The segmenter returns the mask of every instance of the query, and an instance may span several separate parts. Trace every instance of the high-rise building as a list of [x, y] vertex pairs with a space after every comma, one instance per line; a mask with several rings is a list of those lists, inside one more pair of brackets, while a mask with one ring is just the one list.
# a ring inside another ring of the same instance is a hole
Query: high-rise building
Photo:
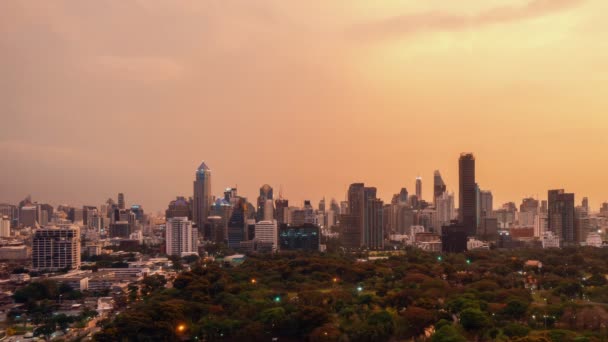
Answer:
[[450, 225], [442, 227], [441, 231], [442, 251], [446, 253], [461, 253], [467, 250], [467, 237], [469, 233], [469, 228], [464, 226], [463, 224], [456, 221], [453, 221]]
[[232, 214], [229, 220], [227, 230], [228, 247], [234, 249], [239, 248], [241, 242], [245, 240], [245, 223], [246, 225], [245, 216], [245, 200], [240, 198], [233, 209]]
[[433, 198], [433, 202], [436, 207], [436, 200], [441, 197], [446, 191], [446, 185], [442, 178], [442, 177], [439, 170], [435, 170], [434, 173], [434, 181], [433, 192], [434, 196]]
[[571, 244], [576, 241], [575, 228], [575, 197], [573, 193], [565, 193], [563, 189], [557, 190], [549, 190], [548, 195], [548, 225], [549, 231], [553, 232], [560, 240], [564, 244]]
[[278, 226], [276, 220], [270, 220], [268, 221], [260, 221], [255, 224], [255, 239], [261, 242], [272, 244], [272, 249], [275, 250], [278, 248]]
[[256, 221], [260, 221], [264, 220], [265, 210], [266, 205], [268, 200], [270, 200], [272, 206], [273, 194], [273, 189], [269, 184], [264, 184], [259, 191], [259, 195], [257, 201]]
[[574, 235], [574, 240], [580, 243], [586, 241], [588, 235], [591, 230], [590, 220], [588, 212], [586, 207], [582, 206], [575, 208]]
[[194, 185], [193, 208], [193, 220], [197, 227], [204, 227], [205, 220], [209, 215], [212, 202], [211, 189], [211, 169], [203, 161], [196, 171]]
[[416, 195], [419, 201], [422, 200], [422, 179], [421, 177], [417, 177], [416, 180]]
[[588, 214], [589, 212], [589, 204], [588, 197], [583, 197], [582, 202], [582, 206], [587, 212]]
[[29, 205], [21, 207], [20, 206], [19, 213], [19, 223], [21, 226], [30, 227], [35, 227], [37, 222], [37, 206], [33, 205]]
[[206, 231], [204, 235], [209, 239], [207, 240], [217, 243], [224, 243], [226, 234], [226, 226], [224, 220], [221, 216], [209, 216], [205, 227]]
[[188, 217], [191, 221], [192, 217], [192, 204], [189, 200], [184, 197], [177, 197], [176, 199], [170, 202], [166, 211], [165, 210], [165, 215], [166, 219], [177, 217]]
[[[359, 240], [359, 247], [378, 249], [383, 247], [384, 235], [383, 226], [384, 228], [383, 217], [383, 202], [376, 197], [376, 188], [370, 187], [365, 187], [363, 183], [355, 183], [350, 186], [348, 192], [348, 205], [350, 217], [344, 217], [340, 219], [345, 221], [345, 225], [343, 230], [347, 231], [348, 239], [353, 241], [356, 239], [355, 235], [358, 234]], [[357, 226], [353, 226], [354, 220], [357, 220]]]
[[435, 199], [436, 213], [437, 226], [441, 227], [449, 225], [454, 218], [454, 195], [444, 192]]
[[126, 208], [125, 197], [123, 193], [119, 193], [118, 196], [118, 208], [120, 209], [124, 209]]
[[5, 216], [9, 217], [10, 222], [13, 227], [17, 225], [18, 223], [19, 211], [17, 206], [9, 204], [0, 204], [0, 216]]
[[289, 206], [289, 201], [286, 199], [280, 198], [275, 201], [275, 218], [279, 224], [286, 223], [287, 223], [287, 209]]
[[479, 193], [480, 204], [479, 202], [480, 212], [480, 217], [487, 217], [491, 216], [493, 209], [493, 195], [491, 191], [483, 190]]
[[32, 257], [33, 269], [40, 270], [54, 271], [64, 269], [76, 269], [80, 267], [81, 259], [80, 228], [77, 226], [71, 226], [62, 228], [52, 227], [39, 228], [35, 230], [32, 242]]
[[600, 208], [600, 216], [607, 217], [608, 217], [608, 202], [603, 202]]
[[11, 235], [11, 228], [10, 230], [11, 225], [10, 218], [7, 216], [0, 216], [0, 237], [5, 238], [10, 237]]
[[109, 229], [109, 237], [112, 238], [129, 238], [129, 237], [132, 232], [132, 228], [131, 224], [127, 221], [114, 221], [116, 222], [110, 224]]
[[166, 234], [165, 238], [166, 244], [166, 255], [173, 255], [182, 256], [189, 255], [198, 254], [198, 233], [197, 229], [193, 228], [193, 223], [186, 217], [175, 217], [167, 220], [166, 225]]
[[270, 221], [274, 220], [274, 210], [273, 203], [272, 199], [267, 199], [265, 205], [264, 204], [263, 220], [266, 221]]
[[406, 188], [402, 188], [398, 196], [398, 203], [404, 204], [408, 203], [408, 192]]
[[326, 210], [326, 203], [325, 198], [324, 198], [320, 200], [318, 210], [321, 212], [325, 212]]
[[464, 153], [460, 155], [459, 164], [459, 205], [460, 213], [459, 220], [469, 236], [475, 235], [477, 228], [477, 203], [475, 173], [475, 157], [469, 153]]

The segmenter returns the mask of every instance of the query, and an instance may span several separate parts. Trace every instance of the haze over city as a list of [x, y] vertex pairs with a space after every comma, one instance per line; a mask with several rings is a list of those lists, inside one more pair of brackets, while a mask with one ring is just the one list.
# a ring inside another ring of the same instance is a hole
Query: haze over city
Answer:
[[608, 199], [606, 171], [608, 83], [607, 2], [602, 0], [434, 1], [219, 1], [126, 1], [0, 2], [0, 113], [0, 170], [0, 201], [17, 202], [30, 193], [34, 199], [56, 204], [99, 204], [120, 191], [150, 211], [162, 210], [175, 195], [191, 195], [193, 172], [202, 159], [213, 169], [213, 195], [220, 196], [225, 187], [238, 186], [240, 194], [254, 200], [261, 185], [268, 182], [294, 203], [326, 197], [344, 201], [346, 188], [354, 181], [374, 185], [385, 202], [403, 186], [413, 191], [416, 176], [423, 176], [423, 197], [431, 199], [433, 170], [440, 170], [450, 191], [458, 192], [457, 155], [464, 150], [474, 152], [477, 158], [477, 180], [481, 187], [492, 189], [496, 203], [519, 200], [527, 195], [546, 199], [547, 189], [565, 188], [589, 199], [592, 210]]

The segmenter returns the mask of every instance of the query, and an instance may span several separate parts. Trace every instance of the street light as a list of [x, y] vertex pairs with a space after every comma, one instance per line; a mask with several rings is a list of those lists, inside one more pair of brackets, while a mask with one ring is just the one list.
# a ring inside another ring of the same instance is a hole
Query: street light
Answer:
[[254, 284], [254, 286], [257, 282], [258, 281], [254, 278], [251, 279], [251, 284]]
[[358, 286], [357, 289], [358, 292], [362, 292], [363, 291], [363, 287], [362, 286]]
[[184, 332], [186, 329], [186, 325], [184, 324], [179, 324], [177, 327], [177, 331], [180, 333]]
[[281, 297], [280, 296], [276, 296], [274, 299], [274, 302], [279, 303], [281, 301]]

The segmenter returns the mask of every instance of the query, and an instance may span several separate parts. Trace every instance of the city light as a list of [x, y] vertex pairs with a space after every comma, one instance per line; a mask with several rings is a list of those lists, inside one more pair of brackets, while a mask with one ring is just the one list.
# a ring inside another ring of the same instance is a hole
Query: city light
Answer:
[[184, 332], [186, 330], [186, 326], [185, 324], [181, 324], [177, 326], [177, 331], [180, 333]]

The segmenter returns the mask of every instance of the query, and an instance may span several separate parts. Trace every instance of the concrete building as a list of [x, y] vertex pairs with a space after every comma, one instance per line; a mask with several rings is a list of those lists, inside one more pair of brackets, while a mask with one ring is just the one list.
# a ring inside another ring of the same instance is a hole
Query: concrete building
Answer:
[[558, 237], [563, 244], [578, 244], [575, 229], [575, 197], [573, 193], [565, 193], [563, 189], [551, 190], [548, 193], [548, 229]]
[[0, 237], [5, 238], [11, 237], [11, 224], [10, 220], [8, 216], [0, 216]]
[[268, 221], [260, 221], [255, 224], [255, 237], [259, 242], [272, 243], [274, 250], [278, 248], [278, 228], [276, 220]]
[[166, 235], [165, 239], [166, 243], [166, 255], [173, 255], [182, 256], [189, 255], [198, 254], [198, 234], [197, 229], [193, 228], [193, 222], [186, 217], [176, 217], [167, 220], [166, 227]]
[[26, 260], [30, 257], [28, 248], [24, 245], [18, 245], [16, 246], [10, 245], [0, 247], [0, 260], [8, 260], [12, 261], [21, 260]]
[[542, 247], [545, 248], [559, 248], [560, 246], [560, 237], [553, 232], [551, 231], [547, 231], [542, 235], [541, 239]]
[[[459, 221], [464, 227], [468, 236], [471, 236], [475, 235], [478, 227], [477, 220], [477, 189], [475, 173], [475, 157], [469, 153], [464, 153], [460, 155], [459, 164], [459, 206], [460, 212]], [[465, 241], [465, 250], [466, 248], [466, 239]], [[444, 242], [444, 251], [446, 247]]]
[[205, 220], [209, 215], [212, 202], [211, 187], [211, 169], [203, 161], [196, 171], [194, 184], [193, 185], [194, 190], [193, 203], [193, 220], [198, 229], [204, 227]]
[[38, 229], [35, 230], [32, 242], [32, 260], [33, 268], [37, 270], [54, 271], [64, 269], [76, 269], [80, 267], [81, 257], [80, 232], [80, 228], [77, 226], [64, 227], [60, 228], [52, 226]]

